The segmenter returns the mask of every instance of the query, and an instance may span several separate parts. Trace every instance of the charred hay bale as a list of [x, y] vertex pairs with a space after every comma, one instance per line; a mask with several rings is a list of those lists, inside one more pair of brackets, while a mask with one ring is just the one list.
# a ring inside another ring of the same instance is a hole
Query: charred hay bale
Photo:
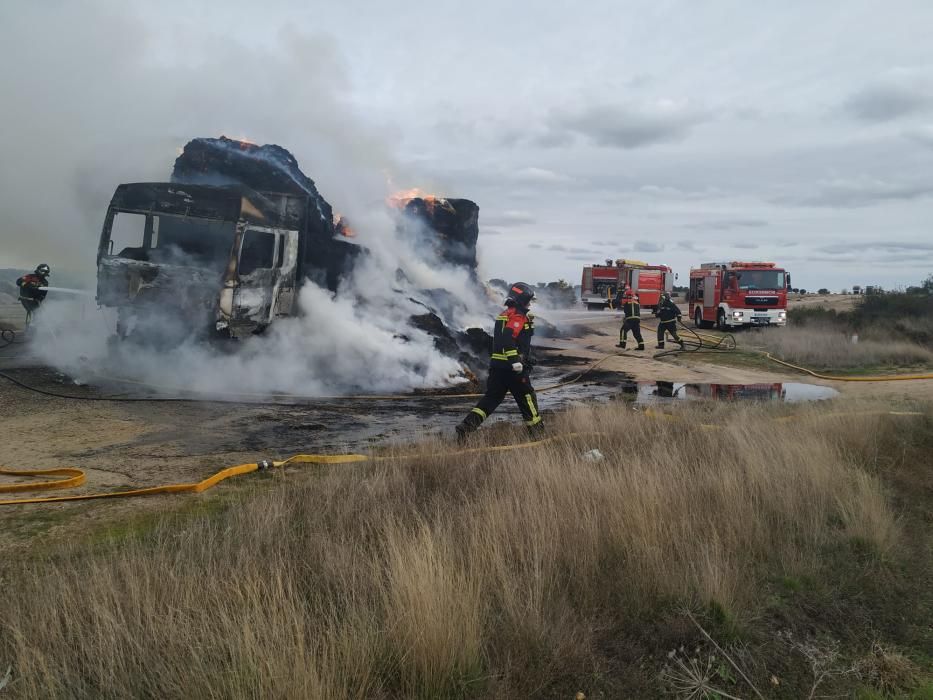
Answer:
[[471, 200], [457, 198], [449, 199], [429, 197], [415, 197], [405, 202], [404, 213], [411, 221], [422, 224], [436, 235], [434, 243], [440, 257], [450, 264], [466, 267], [474, 273], [477, 265], [476, 248], [479, 233], [478, 222], [479, 206]]
[[335, 292], [341, 280], [351, 271], [363, 249], [336, 235], [332, 208], [317, 190], [314, 181], [302, 172], [294, 156], [286, 149], [274, 144], [258, 145], [222, 137], [218, 138], [196, 138], [189, 141], [175, 162], [171, 181], [186, 184], [241, 185], [269, 196], [274, 202], [281, 199], [270, 195], [291, 195], [293, 198], [281, 198], [282, 205], [288, 210], [295, 206], [295, 197], [300, 203], [301, 216], [296, 218], [295, 225], [302, 230], [299, 252], [304, 261], [303, 270], [307, 277]]
[[425, 332], [434, 338], [434, 344], [437, 350], [445, 355], [452, 357], [456, 357], [460, 354], [460, 349], [455, 339], [439, 316], [431, 312], [423, 314], [410, 316], [409, 321], [412, 326]]
[[[295, 158], [287, 149], [274, 144], [258, 145], [221, 136], [220, 138], [195, 138], [188, 142], [175, 162], [172, 177], [172, 181], [185, 183], [222, 185], [227, 184], [241, 184], [261, 192], [272, 192], [294, 194], [307, 194], [324, 201], [312, 180], [301, 171]], [[332, 222], [333, 217], [328, 204], [327, 219]]]

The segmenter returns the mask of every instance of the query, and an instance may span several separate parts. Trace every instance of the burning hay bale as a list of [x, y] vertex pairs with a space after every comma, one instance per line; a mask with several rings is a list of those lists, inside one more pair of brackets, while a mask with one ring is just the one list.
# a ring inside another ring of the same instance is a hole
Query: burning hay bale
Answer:
[[416, 189], [398, 193], [389, 198], [388, 203], [403, 214], [399, 225], [404, 228], [415, 229], [415, 236], [419, 233], [418, 229], [428, 232], [432, 243], [441, 259], [449, 264], [468, 268], [475, 277], [477, 262], [476, 248], [479, 232], [478, 220], [479, 206], [471, 200], [459, 198], [443, 198], [426, 194]]

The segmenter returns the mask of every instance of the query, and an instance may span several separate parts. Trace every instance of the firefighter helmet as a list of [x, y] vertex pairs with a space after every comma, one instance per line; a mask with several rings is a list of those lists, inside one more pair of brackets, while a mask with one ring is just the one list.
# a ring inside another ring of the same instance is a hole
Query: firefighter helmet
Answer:
[[527, 308], [535, 296], [533, 289], [527, 284], [523, 282], [517, 282], [511, 285], [506, 302], [511, 302], [520, 307]]
[[624, 293], [623, 296], [624, 299], [633, 299], [637, 298], [636, 294], [634, 292], [631, 288], [627, 288]]
[[50, 275], [50, 268], [48, 264], [43, 263], [43, 264], [38, 265], [34, 273], [44, 277]]

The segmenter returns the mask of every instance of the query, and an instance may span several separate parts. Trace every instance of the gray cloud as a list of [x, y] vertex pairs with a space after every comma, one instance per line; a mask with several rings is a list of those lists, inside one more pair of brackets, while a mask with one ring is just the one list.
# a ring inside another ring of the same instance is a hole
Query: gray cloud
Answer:
[[851, 95], [843, 104], [843, 109], [850, 115], [865, 122], [883, 122], [893, 120], [925, 109], [933, 104], [933, 93], [928, 85], [914, 84], [902, 80], [876, 83], [865, 87]]
[[577, 136], [598, 146], [632, 149], [663, 143], [683, 140], [692, 128], [706, 120], [708, 116], [702, 111], [667, 101], [662, 101], [654, 104], [639, 107], [603, 104], [591, 106], [574, 111], [554, 111], [548, 121], [548, 130], [538, 140], [538, 144], [544, 146], [562, 146], [573, 142]]
[[[927, 269], [931, 259], [927, 257], [922, 257], [918, 258], [916, 255], [902, 254], [891, 254], [874, 257], [870, 261], [872, 266], [881, 265], [898, 265], [902, 267], [914, 267], [920, 269]], [[854, 255], [846, 256], [838, 256], [816, 255], [807, 257], [807, 262], [822, 262], [836, 264], [853, 264], [863, 263], [864, 259]], [[899, 278], [903, 281], [903, 276]]]
[[847, 255], [855, 252], [874, 251], [883, 251], [889, 253], [902, 253], [910, 251], [924, 253], [933, 252], [933, 243], [919, 242], [889, 241], [871, 241], [861, 242], [855, 241], [846, 243], [832, 244], [815, 248], [819, 252], [834, 255]]
[[548, 251], [573, 253], [580, 254], [585, 254], [588, 256], [598, 256], [601, 254], [597, 251], [594, 251], [586, 248], [574, 247], [569, 247], [558, 244], [553, 244], [546, 248]]
[[638, 187], [635, 191], [638, 194], [660, 199], [672, 199], [676, 200], [693, 199], [697, 200], [714, 198], [723, 196], [725, 194], [721, 189], [708, 186], [709, 185], [693, 188], [676, 187], [667, 185], [646, 184]]
[[484, 224], [500, 227], [508, 227], [526, 225], [535, 223], [536, 219], [530, 212], [517, 210], [505, 210], [498, 214], [483, 217]]
[[525, 167], [511, 173], [511, 179], [516, 182], [542, 185], [551, 184], [559, 184], [569, 182], [572, 178], [545, 168], [533, 167]]
[[924, 146], [933, 148], [933, 125], [926, 125], [928, 126], [919, 127], [909, 130], [904, 135], [909, 139]]
[[703, 250], [703, 248], [697, 247], [695, 242], [690, 240], [681, 240], [676, 243], [677, 249], [689, 251], [694, 252], [699, 252]]
[[634, 243], [632, 250], [635, 252], [660, 252], [664, 250], [664, 245], [650, 241], [639, 240]]
[[686, 227], [691, 229], [711, 231], [723, 231], [746, 228], [759, 228], [769, 226], [769, 222], [761, 219], [724, 219], [699, 222], [687, 224]]
[[733, 248], [744, 249], [755, 249], [759, 248], [759, 244], [751, 242], [736, 242], [731, 244]]
[[820, 181], [809, 191], [785, 195], [775, 198], [773, 202], [784, 205], [839, 208], [851, 208], [864, 207], [886, 202], [902, 200], [913, 200], [933, 195], [933, 183], [928, 180], [916, 182], [898, 182], [863, 177], [858, 179], [838, 179], [830, 181]]

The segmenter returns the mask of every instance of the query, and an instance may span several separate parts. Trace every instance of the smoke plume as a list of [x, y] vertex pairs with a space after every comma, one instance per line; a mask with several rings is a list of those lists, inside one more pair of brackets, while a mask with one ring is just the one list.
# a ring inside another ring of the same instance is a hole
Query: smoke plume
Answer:
[[339, 46], [332, 39], [283, 31], [271, 40], [250, 42], [213, 32], [209, 22], [185, 23], [184, 13], [167, 25], [148, 25], [139, 5], [93, 1], [6, 4], [0, 10], [0, 42], [19, 67], [0, 73], [5, 115], [0, 144], [2, 264], [27, 268], [39, 260], [77, 272], [93, 285], [97, 241], [109, 199], [118, 182], [166, 181], [178, 150], [194, 135], [221, 135], [286, 145], [315, 179], [323, 195], [354, 224], [358, 242], [370, 251], [335, 293], [307, 283], [300, 294], [301, 316], [277, 321], [265, 335], [240, 341], [230, 353], [191, 340], [168, 351], [113, 343], [113, 311], [50, 296], [37, 319], [35, 346], [47, 362], [82, 380], [97, 381], [103, 376], [127, 377], [137, 381], [209, 392], [284, 392], [316, 395], [354, 391], [379, 392], [448, 385], [463, 380], [459, 362], [438, 352], [430, 335], [409, 325], [409, 318], [430, 308], [455, 330], [486, 321], [487, 301], [466, 270], [446, 265], [412, 233], [404, 234], [385, 210], [386, 180], [409, 181], [394, 163], [390, 137], [354, 113]]

